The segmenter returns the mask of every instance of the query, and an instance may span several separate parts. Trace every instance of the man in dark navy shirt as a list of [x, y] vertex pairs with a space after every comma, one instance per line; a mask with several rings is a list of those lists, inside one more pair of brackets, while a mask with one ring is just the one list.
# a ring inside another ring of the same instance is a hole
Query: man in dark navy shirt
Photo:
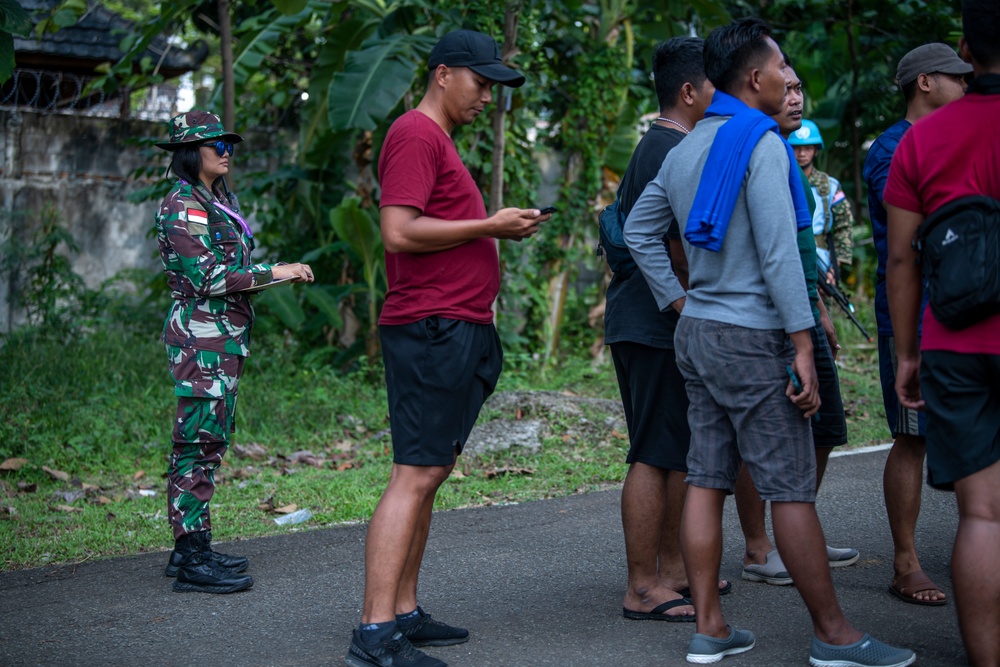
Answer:
[[877, 268], [875, 301], [881, 381], [885, 412], [894, 443], [886, 462], [883, 481], [885, 502], [894, 545], [894, 577], [888, 590], [908, 603], [937, 606], [945, 604], [945, 595], [922, 571], [915, 547], [915, 528], [920, 509], [926, 426], [925, 412], [906, 409], [899, 404], [895, 389], [896, 353], [886, 291], [886, 266], [888, 255], [886, 210], [883, 205], [883, 195], [893, 154], [904, 134], [916, 121], [948, 103], [963, 96], [966, 88], [965, 77], [973, 68], [958, 57], [952, 47], [939, 43], [931, 43], [913, 49], [900, 60], [897, 70], [897, 80], [907, 104], [906, 116], [882, 133], [869, 149], [863, 173], [868, 189], [868, 203], [878, 262]]

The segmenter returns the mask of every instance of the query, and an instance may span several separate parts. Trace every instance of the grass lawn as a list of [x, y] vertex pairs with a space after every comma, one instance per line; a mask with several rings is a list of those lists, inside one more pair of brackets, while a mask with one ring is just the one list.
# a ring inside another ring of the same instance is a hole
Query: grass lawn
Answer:
[[[168, 549], [173, 544], [165, 516], [164, 475], [174, 401], [162, 347], [155, 337], [108, 329], [79, 340], [46, 341], [11, 336], [0, 350], [0, 571]], [[391, 462], [385, 395], [378, 368], [345, 376], [328, 369], [310, 370], [297, 367], [290, 352], [272, 341], [258, 341], [240, 386], [237, 434], [217, 478], [218, 492], [212, 504], [215, 540], [225, 541], [368, 519], [386, 483]], [[542, 446], [536, 451], [520, 447], [461, 457], [455, 472], [438, 493], [436, 509], [530, 500], [589, 491], [620, 484], [626, 471], [624, 457], [628, 445], [619, 409], [606, 402], [581, 400], [571, 412], [486, 408], [479, 421], [542, 419]], [[882, 411], [875, 350], [841, 317], [836, 317], [844, 349], [840, 357], [842, 386], [852, 447], [886, 442], [889, 437]], [[529, 358], [512, 358], [496, 392], [556, 392], [572, 403], [575, 397], [619, 400], [611, 362], [569, 361], [557, 370], [540, 372]], [[295, 508], [309, 508], [313, 518], [296, 526], [278, 526], [273, 519]]]

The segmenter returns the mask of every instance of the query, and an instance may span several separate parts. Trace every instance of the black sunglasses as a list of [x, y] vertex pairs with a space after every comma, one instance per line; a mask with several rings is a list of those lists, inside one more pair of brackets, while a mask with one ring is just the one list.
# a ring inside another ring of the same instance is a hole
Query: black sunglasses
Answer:
[[215, 141], [209, 141], [202, 144], [200, 146], [210, 147], [214, 147], [219, 157], [223, 157], [227, 151], [230, 156], [234, 155], [234, 143], [219, 140]]

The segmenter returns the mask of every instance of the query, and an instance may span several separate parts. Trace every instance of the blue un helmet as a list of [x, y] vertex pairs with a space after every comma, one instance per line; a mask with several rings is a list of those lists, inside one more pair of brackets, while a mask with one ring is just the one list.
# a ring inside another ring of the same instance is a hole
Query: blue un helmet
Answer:
[[793, 146], [818, 145], [820, 149], [824, 149], [824, 142], [820, 131], [817, 125], [811, 120], [803, 120], [801, 127], [797, 130], [791, 133], [788, 139], [788, 143]]

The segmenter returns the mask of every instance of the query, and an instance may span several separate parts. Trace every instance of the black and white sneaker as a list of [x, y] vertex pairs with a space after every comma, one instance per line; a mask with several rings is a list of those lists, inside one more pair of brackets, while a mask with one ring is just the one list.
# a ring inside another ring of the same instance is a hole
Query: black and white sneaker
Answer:
[[469, 641], [469, 633], [467, 629], [451, 626], [439, 621], [435, 620], [418, 606], [417, 611], [420, 619], [411, 627], [400, 629], [413, 646], [419, 647], [428, 646], [449, 646], [463, 643]]
[[374, 645], [369, 645], [362, 640], [359, 631], [355, 629], [352, 635], [352, 642], [348, 653], [345, 657], [346, 664], [352, 667], [447, 667], [446, 663], [431, 657], [416, 649], [398, 629], [391, 637]]

